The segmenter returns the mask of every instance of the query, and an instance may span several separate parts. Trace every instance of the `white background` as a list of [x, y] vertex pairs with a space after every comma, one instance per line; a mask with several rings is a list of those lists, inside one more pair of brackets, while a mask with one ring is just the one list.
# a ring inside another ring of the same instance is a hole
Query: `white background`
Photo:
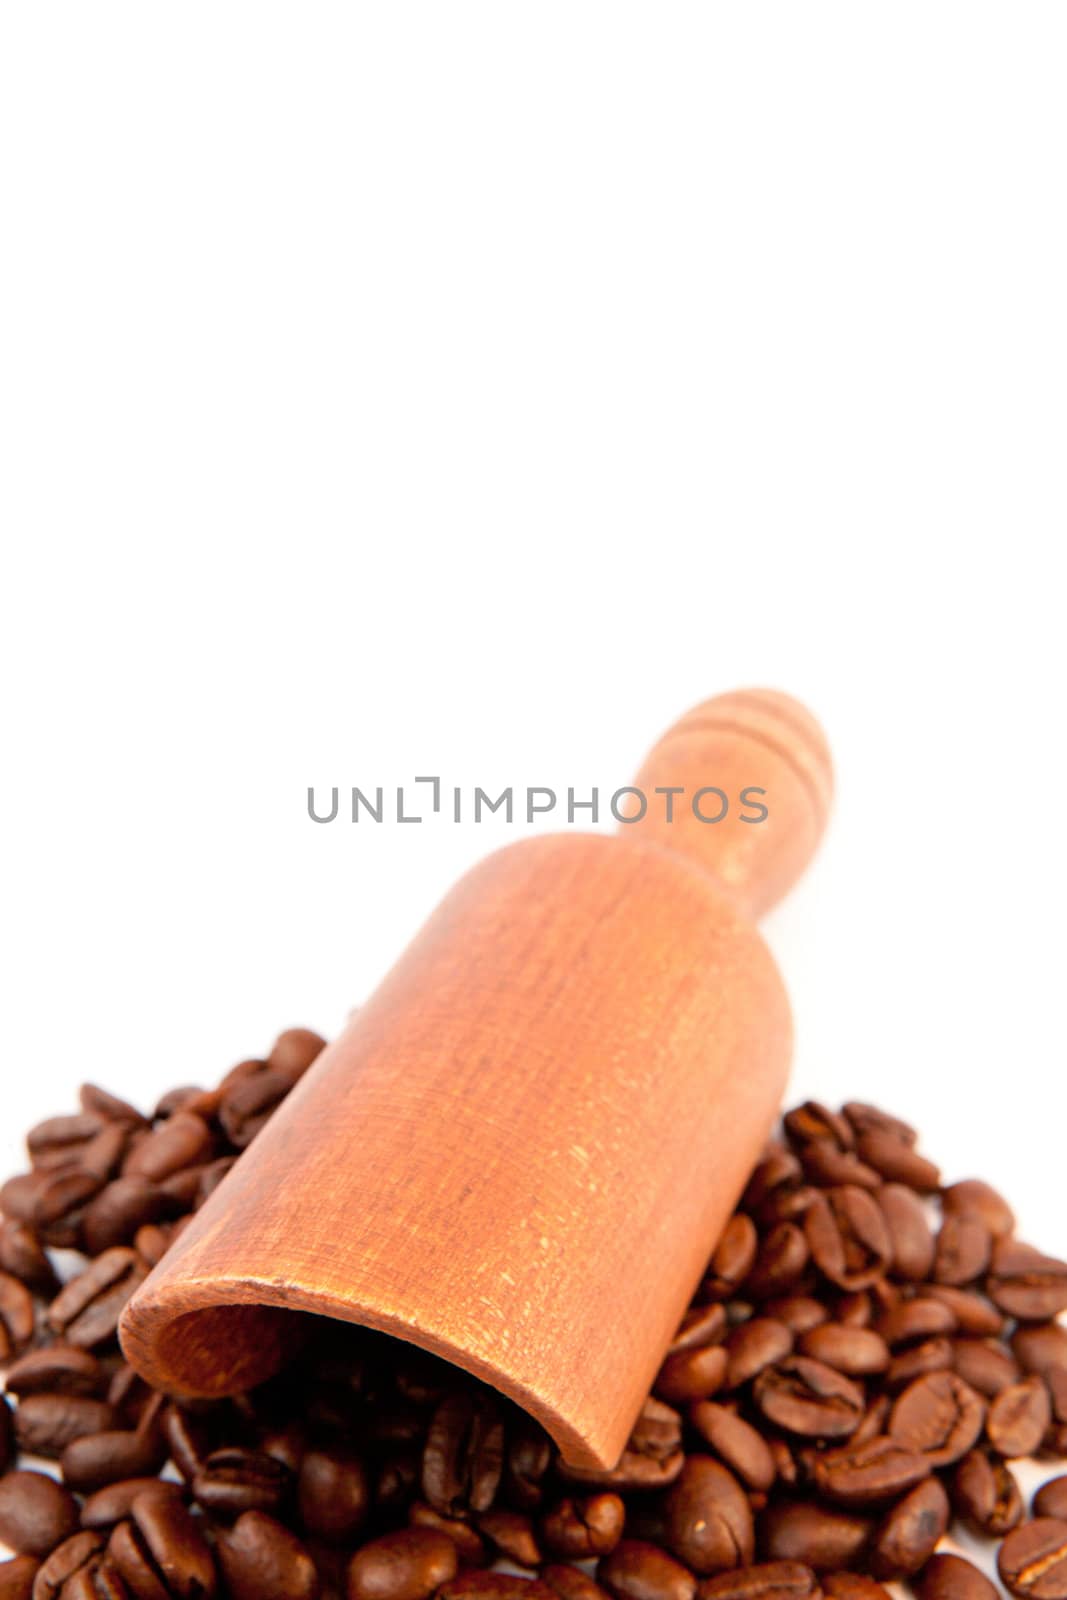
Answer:
[[948, 1174], [984, 1173], [1004, 1186], [1036, 1241], [1065, 1252], [1063, 590], [1067, 325], [1065, 14], [1061, 6], [829, 6], [7, 6], [0, 41], [3, 617], [2, 1157], [15, 1165], [20, 1132], [93, 1077], [147, 1104], [176, 1081], [209, 1081], [292, 1021], [334, 1032], [462, 868], [521, 827], [312, 825], [306, 786], [394, 784], [432, 771], [463, 785], [625, 783], [652, 739], [694, 700], [753, 682], [789, 688], [824, 719], [838, 760], [838, 804], [819, 864], [767, 926], [797, 1010], [796, 1095], [874, 1098], [920, 1121]]

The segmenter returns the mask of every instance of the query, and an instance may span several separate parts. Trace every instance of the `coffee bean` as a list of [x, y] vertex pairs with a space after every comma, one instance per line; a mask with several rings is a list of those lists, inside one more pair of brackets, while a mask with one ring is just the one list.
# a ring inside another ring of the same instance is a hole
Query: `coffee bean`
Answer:
[[541, 1582], [553, 1593], [560, 1596], [560, 1600], [607, 1600], [607, 1592], [591, 1577], [578, 1567], [550, 1564], [541, 1571]]
[[708, 1299], [727, 1299], [748, 1275], [754, 1265], [758, 1248], [758, 1233], [752, 1218], [739, 1211], [728, 1222], [709, 1263], [709, 1270], [702, 1285], [702, 1292]]
[[39, 1565], [35, 1559], [29, 1556], [18, 1556], [0, 1563], [0, 1600], [32, 1600], [33, 1588]]
[[596, 1573], [597, 1581], [617, 1600], [692, 1600], [696, 1592], [696, 1578], [683, 1564], [652, 1543], [624, 1538], [612, 1552], [598, 1563]]
[[997, 1588], [982, 1572], [969, 1561], [955, 1554], [934, 1554], [923, 1568], [915, 1584], [915, 1590], [920, 1600], [999, 1600]]
[[477, 1516], [477, 1528], [492, 1544], [500, 1558], [528, 1568], [538, 1567], [544, 1559], [531, 1518], [524, 1513], [499, 1508]]
[[985, 1407], [981, 1398], [956, 1373], [936, 1372], [916, 1380], [906, 1389], [893, 1406], [887, 1430], [893, 1438], [927, 1456], [933, 1467], [946, 1466], [958, 1460], [972, 1448], [981, 1433], [985, 1418]]
[[950, 1334], [956, 1330], [956, 1318], [952, 1309], [941, 1301], [929, 1296], [921, 1295], [913, 1299], [900, 1301], [886, 1311], [879, 1321], [878, 1330], [890, 1348], [930, 1337]]
[[77, 1574], [82, 1573], [94, 1558], [98, 1561], [103, 1550], [103, 1540], [91, 1531], [82, 1531], [73, 1535], [52, 1551], [42, 1564], [35, 1579], [33, 1592], [34, 1600], [57, 1600], [60, 1595], [66, 1596], [72, 1591], [68, 1587]]
[[885, 1387], [889, 1393], [896, 1394], [907, 1388], [917, 1379], [927, 1374], [955, 1368], [955, 1351], [951, 1340], [942, 1337], [925, 1340], [918, 1344], [906, 1347], [893, 1356], [885, 1375]]
[[855, 1133], [846, 1116], [836, 1112], [816, 1101], [808, 1101], [784, 1115], [783, 1120], [784, 1128], [792, 1140], [799, 1144], [822, 1139], [829, 1139], [841, 1150], [851, 1150], [855, 1144]]
[[108, 1541], [108, 1554], [137, 1600], [212, 1600], [218, 1587], [214, 1558], [195, 1520], [176, 1496], [152, 1492], [134, 1499], [130, 1518], [116, 1525]]
[[926, 1284], [923, 1289], [924, 1295], [940, 1302], [949, 1309], [955, 1319], [956, 1330], [963, 1336], [979, 1338], [995, 1337], [1002, 1333], [1005, 1325], [1005, 1318], [985, 1297], [973, 1291], [937, 1284]]
[[58, 1394], [31, 1394], [21, 1399], [16, 1416], [16, 1434], [20, 1447], [29, 1453], [57, 1459], [71, 1441], [112, 1428], [116, 1420], [112, 1407], [103, 1401], [76, 1395]]
[[539, 1580], [495, 1571], [486, 1572], [482, 1571], [465, 1572], [461, 1571], [456, 1577], [440, 1587], [437, 1600], [553, 1600], [554, 1591]]
[[917, 1131], [906, 1122], [870, 1104], [853, 1101], [843, 1105], [842, 1112], [852, 1127], [857, 1136], [872, 1131], [889, 1135], [908, 1146], [915, 1146], [918, 1141]]
[[37, 1471], [16, 1470], [0, 1478], [0, 1540], [18, 1554], [45, 1557], [59, 1544], [78, 1530], [79, 1520], [77, 1504], [72, 1493], [49, 1477]]
[[883, 1214], [876, 1199], [864, 1189], [853, 1185], [842, 1185], [816, 1197], [806, 1214], [805, 1232], [813, 1260], [825, 1277], [840, 1287], [852, 1291], [866, 1288], [884, 1274], [892, 1258], [892, 1242]]
[[117, 1178], [98, 1193], [87, 1206], [82, 1221], [82, 1237], [87, 1251], [92, 1255], [99, 1255], [112, 1247], [130, 1244], [140, 1227], [174, 1214], [176, 1208], [164, 1190], [143, 1176], [131, 1175]]
[[891, 1131], [883, 1128], [869, 1127], [858, 1134], [857, 1149], [859, 1157], [885, 1180], [904, 1184], [920, 1192], [930, 1192], [938, 1188], [941, 1174], [935, 1165], [918, 1154], [914, 1147]]
[[799, 1561], [820, 1572], [854, 1566], [861, 1561], [871, 1536], [872, 1524], [868, 1518], [814, 1503], [784, 1500], [770, 1505], [759, 1518], [758, 1541], [761, 1554], [767, 1560]]
[[1000, 1239], [993, 1252], [988, 1281], [988, 1294], [998, 1308], [1021, 1321], [1044, 1321], [1054, 1317], [1067, 1308], [1067, 1263], [1044, 1255], [1032, 1247], [1010, 1239]]
[[281, 1507], [291, 1483], [291, 1474], [280, 1461], [264, 1453], [235, 1447], [227, 1447], [212, 1452], [192, 1479], [192, 1493], [197, 1504], [219, 1518], [231, 1521], [250, 1509], [275, 1514]]
[[458, 1568], [456, 1549], [452, 1542], [442, 1534], [426, 1528], [412, 1528], [387, 1534], [364, 1545], [352, 1558], [347, 1568], [346, 1587], [347, 1600], [425, 1600], [455, 1576]]
[[235, 1600], [259, 1600], [266, 1594], [277, 1600], [317, 1600], [321, 1590], [319, 1575], [306, 1548], [291, 1530], [265, 1513], [253, 1510], [242, 1513], [232, 1528], [220, 1531], [216, 1543], [217, 1554], [228, 1594]]
[[685, 1314], [668, 1349], [668, 1355], [719, 1343], [727, 1332], [728, 1320], [725, 1308], [721, 1303], [715, 1302], [708, 1304], [693, 1305]]
[[946, 1216], [973, 1216], [978, 1218], [996, 1239], [1014, 1234], [1015, 1218], [1011, 1208], [1001, 1195], [988, 1184], [980, 1180], [965, 1180], [949, 1186], [943, 1190], [941, 1198], [943, 1211]]
[[1009, 1458], [1031, 1455], [1038, 1450], [1051, 1420], [1050, 1394], [1042, 1377], [1033, 1375], [1005, 1387], [991, 1403], [986, 1420], [986, 1431], [990, 1442], [1000, 1455]]
[[113, 1121], [125, 1124], [132, 1129], [147, 1127], [146, 1120], [132, 1105], [103, 1088], [91, 1083], [83, 1083], [79, 1091], [79, 1098], [83, 1111], [103, 1121]]
[[992, 1398], [1020, 1379], [1021, 1373], [1017, 1362], [1002, 1346], [985, 1339], [955, 1339], [953, 1346], [953, 1369], [979, 1394]]
[[1067, 1595], [1067, 1523], [1054, 1518], [1041, 1517], [1023, 1524], [1007, 1535], [998, 1554], [998, 1572], [1006, 1588], [1021, 1600], [1063, 1600]]
[[119, 1319], [127, 1301], [146, 1275], [134, 1252], [124, 1246], [107, 1250], [94, 1260], [90, 1266], [67, 1284], [52, 1302], [48, 1312], [48, 1320], [53, 1330], [71, 1344], [84, 1349], [94, 1349], [109, 1342], [116, 1334]]
[[782, 1323], [770, 1317], [754, 1317], [738, 1326], [730, 1336], [727, 1345], [728, 1358], [726, 1382], [730, 1389], [740, 1388], [764, 1370], [788, 1356], [793, 1351], [794, 1339], [791, 1330]]
[[112, 1483], [89, 1495], [82, 1506], [81, 1519], [82, 1526], [96, 1531], [109, 1532], [116, 1525], [130, 1516], [135, 1500], [156, 1492], [181, 1499], [182, 1487], [169, 1480], [153, 1478], [136, 1478]]
[[503, 1425], [497, 1405], [489, 1397], [467, 1388], [446, 1396], [436, 1409], [427, 1436], [422, 1465], [422, 1492], [428, 1502], [444, 1516], [460, 1510], [485, 1511], [491, 1507], [502, 1474], [504, 1441]]
[[922, 1201], [915, 1191], [901, 1184], [886, 1184], [877, 1191], [876, 1198], [883, 1215], [890, 1241], [890, 1269], [895, 1277], [918, 1282], [925, 1280], [932, 1271], [935, 1255], [935, 1239]]
[[833, 1600], [889, 1600], [889, 1592], [881, 1585], [867, 1575], [845, 1571], [824, 1573], [821, 1578], [821, 1586], [825, 1594]]
[[792, 1295], [774, 1299], [766, 1303], [763, 1309], [768, 1317], [784, 1324], [796, 1338], [831, 1319], [831, 1310], [822, 1302], [808, 1295]]
[[1, 1217], [0, 1222], [0, 1269], [16, 1278], [32, 1291], [46, 1298], [58, 1291], [59, 1283], [53, 1267], [32, 1228], [12, 1217]]
[[963, 1287], [973, 1283], [983, 1275], [990, 1263], [994, 1243], [992, 1234], [981, 1219], [970, 1214], [950, 1215], [945, 1217], [938, 1235], [933, 1275], [936, 1282], [953, 1287]]
[[160, 1430], [150, 1428], [138, 1431], [115, 1430], [92, 1433], [72, 1440], [62, 1451], [60, 1462], [63, 1481], [76, 1492], [90, 1494], [108, 1484], [140, 1477], [148, 1477], [162, 1468], [166, 1460], [166, 1448]]
[[370, 1506], [370, 1487], [367, 1472], [362, 1459], [349, 1449], [337, 1448], [308, 1450], [299, 1465], [298, 1500], [301, 1521], [308, 1534], [329, 1544], [349, 1544], [366, 1522]]
[[1055, 1368], [1067, 1369], [1067, 1328], [1055, 1322], [1043, 1322], [1028, 1326], [1021, 1326], [1014, 1331], [1011, 1341], [1012, 1350], [1022, 1368], [1027, 1372], [1045, 1376]]
[[848, 1376], [864, 1376], [885, 1371], [890, 1364], [890, 1350], [882, 1336], [867, 1327], [855, 1327], [839, 1322], [826, 1322], [804, 1334], [799, 1341], [798, 1348], [801, 1354], [811, 1357]]
[[5, 1381], [7, 1391], [22, 1398], [37, 1394], [69, 1395], [100, 1399], [107, 1385], [104, 1370], [96, 1357], [89, 1352], [72, 1346], [57, 1343], [46, 1347], [29, 1351], [6, 1370]]
[[1034, 1516], [1057, 1519], [1067, 1522], [1067, 1476], [1059, 1476], [1050, 1480], [1038, 1489], [1033, 1498], [1032, 1507]]
[[990, 1458], [983, 1450], [973, 1450], [964, 1457], [957, 1467], [952, 1480], [952, 1503], [956, 1514], [974, 1531], [986, 1537], [1001, 1537], [1018, 1525], [1024, 1515], [1023, 1500], [1017, 1483], [1009, 1468], [1003, 1462]]
[[753, 1267], [739, 1292], [754, 1299], [764, 1299], [787, 1292], [799, 1281], [808, 1263], [809, 1247], [804, 1231], [792, 1222], [784, 1221], [770, 1230], [762, 1240]]
[[751, 1508], [741, 1485], [729, 1470], [710, 1456], [689, 1455], [677, 1481], [668, 1491], [664, 1502], [666, 1543], [671, 1552], [692, 1571], [704, 1575], [752, 1563], [754, 1548], [754, 1532]]
[[123, 1176], [140, 1176], [158, 1183], [184, 1168], [197, 1165], [211, 1158], [213, 1142], [210, 1128], [202, 1118], [190, 1112], [180, 1110], [166, 1120], [131, 1150], [124, 1165]]
[[950, 1505], [944, 1488], [937, 1477], [931, 1477], [920, 1483], [892, 1508], [876, 1531], [868, 1557], [872, 1574], [880, 1580], [917, 1573], [930, 1557], [947, 1529], [950, 1518]]
[[693, 1427], [749, 1489], [765, 1493], [774, 1483], [776, 1473], [774, 1458], [767, 1443], [757, 1429], [736, 1413], [710, 1401], [701, 1401], [690, 1411], [690, 1420]]
[[600, 1557], [611, 1553], [622, 1536], [626, 1515], [625, 1504], [617, 1494], [607, 1492], [583, 1498], [564, 1498], [547, 1511], [542, 1519], [541, 1530], [544, 1543], [549, 1553], [561, 1559], [582, 1560]]
[[932, 1469], [927, 1457], [885, 1436], [880, 1436], [859, 1445], [849, 1444], [818, 1455], [813, 1464], [812, 1480], [822, 1495], [833, 1503], [848, 1507], [859, 1507], [884, 1503], [902, 1495], [928, 1476]]
[[829, 1366], [805, 1356], [793, 1356], [761, 1373], [756, 1381], [753, 1392], [756, 1405], [769, 1421], [791, 1433], [813, 1438], [830, 1440], [845, 1438], [855, 1431], [864, 1414], [864, 1397], [862, 1388]]
[[33, 1299], [29, 1290], [20, 1279], [9, 1273], [0, 1271], [0, 1360], [6, 1360], [30, 1341], [34, 1335], [35, 1317]]
[[798, 1562], [770, 1562], [748, 1566], [703, 1579], [698, 1587], [699, 1600], [820, 1600], [820, 1587], [812, 1569]]
[[679, 1350], [666, 1357], [655, 1380], [654, 1391], [658, 1397], [672, 1404], [681, 1404], [709, 1397], [720, 1389], [725, 1381], [728, 1364], [728, 1352], [720, 1345], [707, 1345], [700, 1348]]
[[804, 1174], [811, 1184], [828, 1188], [845, 1185], [875, 1190], [881, 1186], [880, 1176], [875, 1168], [862, 1160], [855, 1150], [844, 1151], [831, 1140], [814, 1140], [803, 1145], [799, 1152]]

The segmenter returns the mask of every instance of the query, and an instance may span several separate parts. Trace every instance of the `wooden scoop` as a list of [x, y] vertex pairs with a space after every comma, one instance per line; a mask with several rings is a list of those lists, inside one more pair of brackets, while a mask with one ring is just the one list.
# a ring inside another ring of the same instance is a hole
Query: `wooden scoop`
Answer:
[[[129, 1359], [154, 1385], [178, 1394], [218, 1396], [264, 1381], [296, 1347], [311, 1312], [386, 1331], [474, 1373], [538, 1418], [572, 1464], [604, 1467], [616, 1462], [674, 1331], [775, 1119], [787, 1076], [791, 1039], [788, 1005], [775, 965], [750, 919], [781, 896], [812, 856], [825, 823], [831, 788], [830, 756], [820, 728], [800, 705], [776, 692], [729, 693], [695, 708], [663, 737], [634, 781], [648, 797], [647, 812], [612, 835], [579, 832], [531, 838], [498, 851], [459, 880], [365, 1006], [318, 1060], [136, 1294], [123, 1317], [122, 1342]], [[741, 789], [766, 790], [743, 808]], [[665, 788], [678, 788], [669, 822]], [[744, 822], [761, 803], [767, 819]]]

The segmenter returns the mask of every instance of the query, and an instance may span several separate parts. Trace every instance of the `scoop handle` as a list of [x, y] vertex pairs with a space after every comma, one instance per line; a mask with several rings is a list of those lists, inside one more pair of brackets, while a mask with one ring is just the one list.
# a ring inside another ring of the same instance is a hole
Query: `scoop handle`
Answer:
[[620, 831], [652, 840], [695, 861], [712, 873], [739, 909], [755, 920], [781, 899], [807, 866], [820, 842], [829, 812], [833, 780], [830, 750], [821, 726], [802, 704], [780, 691], [753, 689], [727, 693], [698, 704], [671, 727], [651, 749], [634, 780], [630, 820], [620, 824]]

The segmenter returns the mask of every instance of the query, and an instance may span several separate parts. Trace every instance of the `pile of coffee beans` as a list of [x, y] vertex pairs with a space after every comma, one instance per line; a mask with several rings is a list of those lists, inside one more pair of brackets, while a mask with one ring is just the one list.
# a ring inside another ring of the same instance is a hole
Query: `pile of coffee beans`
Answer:
[[1067, 1455], [1067, 1331], [1055, 1319], [1067, 1306], [1067, 1266], [1014, 1239], [1014, 1217], [1001, 1195], [977, 1179], [945, 1186], [908, 1125], [862, 1103], [835, 1112], [810, 1102], [787, 1114], [715, 1250], [618, 1465], [604, 1472], [567, 1467], [540, 1427], [495, 1393], [415, 1349], [342, 1324], [309, 1322], [309, 1343], [285, 1371], [256, 1390], [221, 1402], [183, 1403], [151, 1390], [123, 1361], [115, 1333], [124, 1304], [315, 1058], [324, 1041], [297, 1028], [282, 1034], [267, 1057], [239, 1063], [214, 1090], [175, 1089], [147, 1116], [95, 1085], [82, 1088], [80, 1112], [45, 1121], [28, 1135], [30, 1168], [0, 1190], [0, 1351], [8, 1397], [0, 1399], [0, 1539], [17, 1554], [0, 1565], [0, 1600], [319, 1600], [820, 1600], [887, 1600], [886, 1581], [908, 1579], [920, 1600], [992, 1600], [998, 1590], [974, 1564], [938, 1546], [953, 1526], [997, 1542], [1000, 1579], [1018, 1600], [1067, 1600], [1067, 1477], [1050, 1478], [1027, 1509], [1011, 1462]]

